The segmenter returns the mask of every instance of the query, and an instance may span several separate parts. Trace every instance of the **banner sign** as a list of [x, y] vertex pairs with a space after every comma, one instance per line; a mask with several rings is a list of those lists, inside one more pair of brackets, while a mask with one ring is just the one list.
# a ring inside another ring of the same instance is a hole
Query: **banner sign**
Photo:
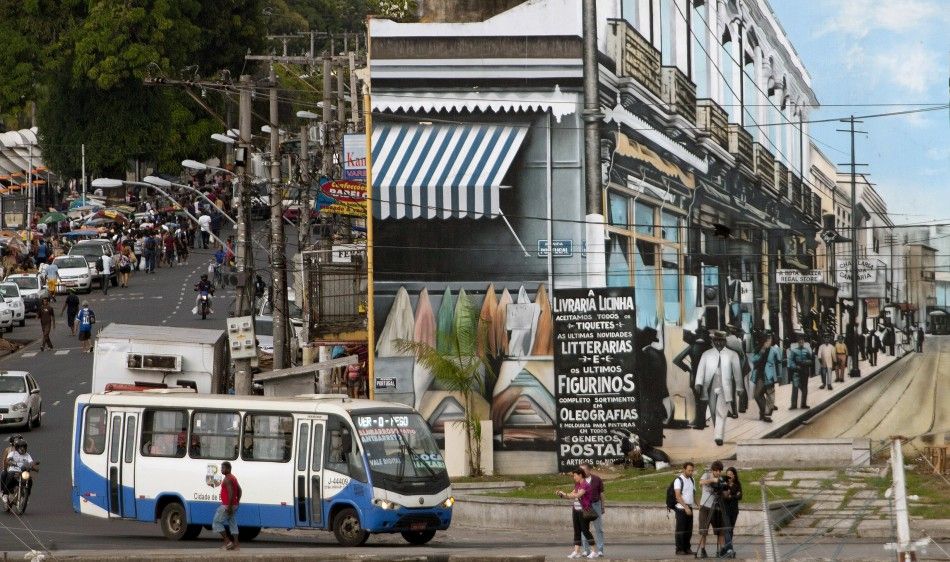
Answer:
[[632, 287], [554, 290], [553, 310], [555, 340], [554, 356], [558, 471], [564, 472], [575, 468], [582, 462], [600, 463], [621, 458], [621, 439], [617, 434], [631, 435], [638, 423], [639, 413], [635, 347], [636, 315], [634, 291]]
[[321, 213], [325, 213], [364, 217], [366, 213], [366, 183], [344, 180], [333, 180], [322, 178], [319, 185], [324, 197], [318, 199]]
[[343, 179], [362, 183], [366, 183], [367, 143], [365, 134], [347, 134], [343, 136]]
[[[858, 283], [875, 283], [879, 265], [869, 259], [859, 259], [857, 266]], [[838, 283], [851, 283], [852, 261], [849, 259], [836, 259], [836, 279]]]
[[776, 284], [818, 284], [823, 282], [823, 272], [819, 269], [813, 269], [805, 271], [801, 271], [796, 269], [776, 269]]

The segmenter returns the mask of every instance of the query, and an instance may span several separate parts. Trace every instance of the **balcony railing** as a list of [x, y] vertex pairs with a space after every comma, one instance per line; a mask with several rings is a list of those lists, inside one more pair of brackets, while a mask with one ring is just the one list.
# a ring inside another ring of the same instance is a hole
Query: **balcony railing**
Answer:
[[810, 191], [804, 187], [802, 180], [792, 171], [786, 169], [786, 177], [788, 178], [789, 194], [794, 206], [800, 209], [807, 214], [811, 214], [811, 206]]
[[740, 170], [750, 176], [755, 175], [755, 166], [752, 136], [739, 124], [730, 123], [728, 126], [728, 141], [729, 151], [736, 159], [736, 163]]
[[812, 215], [814, 220], [820, 223], [822, 219], [821, 198], [817, 194], [813, 192], [812, 195]]
[[608, 23], [609, 30], [608, 49], [616, 64], [618, 76], [633, 78], [658, 98], [662, 98], [663, 90], [661, 75], [661, 53], [645, 38], [625, 20], [611, 19]]
[[662, 84], [662, 97], [671, 113], [682, 116], [691, 124], [696, 123], [696, 86], [690, 80], [677, 66], [663, 66], [661, 70]]
[[728, 115], [724, 109], [711, 99], [697, 99], [696, 116], [697, 125], [701, 131], [708, 135], [720, 146], [725, 150], [729, 150], [729, 144]]
[[776, 191], [775, 179], [775, 158], [762, 144], [753, 142], [754, 162], [754, 170], [755, 174], [761, 182], [762, 186], [772, 191]]
[[774, 185], [777, 192], [783, 196], [790, 196], [794, 207], [801, 208], [801, 189], [798, 185], [797, 193], [793, 187], [790, 194], [789, 177], [787, 166], [780, 162], [774, 162]]

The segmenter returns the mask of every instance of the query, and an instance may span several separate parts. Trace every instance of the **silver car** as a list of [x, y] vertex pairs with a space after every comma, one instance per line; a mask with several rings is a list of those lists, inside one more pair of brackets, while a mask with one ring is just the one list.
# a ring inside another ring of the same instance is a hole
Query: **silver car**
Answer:
[[42, 421], [42, 400], [39, 387], [32, 375], [26, 371], [0, 371], [0, 427], [9, 426], [21, 426], [27, 431], [40, 426]]

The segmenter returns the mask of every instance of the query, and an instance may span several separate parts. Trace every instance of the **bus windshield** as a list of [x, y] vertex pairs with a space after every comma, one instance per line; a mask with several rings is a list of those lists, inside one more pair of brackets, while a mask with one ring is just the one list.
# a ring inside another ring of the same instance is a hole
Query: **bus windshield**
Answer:
[[433, 478], [445, 473], [445, 462], [435, 441], [428, 427], [420, 415], [413, 413], [378, 414], [356, 415], [354, 419], [359, 436], [367, 456], [370, 470], [374, 473], [397, 479], [414, 478]]

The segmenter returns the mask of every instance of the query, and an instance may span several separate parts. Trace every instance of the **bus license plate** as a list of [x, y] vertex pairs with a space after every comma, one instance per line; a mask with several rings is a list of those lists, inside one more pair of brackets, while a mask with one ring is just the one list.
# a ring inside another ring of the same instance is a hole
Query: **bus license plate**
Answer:
[[425, 531], [426, 529], [426, 524], [423, 522], [416, 522], [410, 524], [410, 530], [415, 531]]

